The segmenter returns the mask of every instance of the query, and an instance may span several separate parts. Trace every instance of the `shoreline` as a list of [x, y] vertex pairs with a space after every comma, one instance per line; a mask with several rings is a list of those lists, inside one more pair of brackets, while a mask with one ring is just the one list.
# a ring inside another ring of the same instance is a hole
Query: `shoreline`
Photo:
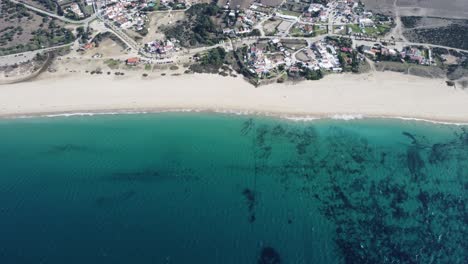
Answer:
[[33, 81], [0, 86], [0, 98], [4, 98], [0, 107], [0, 118], [52, 117], [56, 116], [153, 113], [164, 112], [201, 112], [263, 116], [294, 120], [337, 119], [394, 119], [422, 121], [443, 124], [468, 125], [468, 91], [455, 89], [445, 85], [445, 81], [440, 79], [429, 79], [388, 72], [373, 72], [375, 73], [357, 75], [345, 74], [329, 76], [319, 81], [307, 81], [294, 84], [273, 84], [254, 88], [242, 79], [205, 74], [143, 78], [136, 73], [120, 77], [111, 76], [63, 75], [46, 74]]
[[387, 115], [379, 116], [356, 114], [315, 115], [311, 114], [289, 114], [269, 112], [261, 112], [245, 110], [244, 111], [227, 109], [186, 109], [168, 108], [166, 109], [119, 109], [103, 111], [71, 112], [28, 113], [24, 114], [0, 115], [0, 120], [46, 118], [77, 117], [96, 116], [119, 115], [147, 115], [169, 113], [194, 113], [212, 114], [234, 116], [249, 116], [270, 118], [274, 118], [282, 120], [287, 120], [297, 122], [308, 122], [332, 120], [352, 121], [357, 120], [393, 120], [421, 122], [443, 125], [464, 126], [468, 126], [468, 122], [452, 120], [442, 120], [428, 119], [417, 117], [411, 117], [393, 116]]

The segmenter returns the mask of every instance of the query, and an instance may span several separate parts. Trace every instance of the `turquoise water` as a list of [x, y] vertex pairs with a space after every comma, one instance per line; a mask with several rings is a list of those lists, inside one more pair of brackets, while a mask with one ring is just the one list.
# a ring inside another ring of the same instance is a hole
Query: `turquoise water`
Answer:
[[467, 263], [468, 212], [466, 205], [468, 182], [468, 127], [393, 120], [373, 120], [296, 122], [256, 117], [207, 114], [165, 113], [161, 114], [21, 119], [0, 121], [0, 263], [238, 263]]

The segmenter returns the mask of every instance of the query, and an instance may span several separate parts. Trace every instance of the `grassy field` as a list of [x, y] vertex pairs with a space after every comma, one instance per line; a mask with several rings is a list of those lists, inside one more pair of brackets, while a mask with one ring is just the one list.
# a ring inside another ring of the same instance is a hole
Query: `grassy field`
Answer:
[[350, 24], [352, 25], [347, 25], [348, 28], [352, 30], [352, 33], [363, 33], [362, 29], [358, 26], [360, 25], [354, 24]]
[[359, 25], [354, 24], [352, 25], [347, 25], [348, 28], [353, 30], [351, 31], [354, 33], [361, 33], [366, 34], [370, 36], [381, 36], [388, 32], [391, 28], [389, 25], [378, 25], [374, 27], [367, 27], [363, 29], [364, 28], [359, 27]]
[[293, 16], [297, 17], [301, 16], [302, 13], [292, 11], [281, 9], [280, 8], [279, 13], [280, 13], [284, 15]]

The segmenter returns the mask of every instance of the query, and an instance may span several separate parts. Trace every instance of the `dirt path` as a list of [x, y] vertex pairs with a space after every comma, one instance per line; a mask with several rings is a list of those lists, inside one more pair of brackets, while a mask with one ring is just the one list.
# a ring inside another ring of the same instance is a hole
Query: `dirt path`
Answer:
[[393, 7], [394, 7], [395, 21], [395, 26], [387, 36], [388, 37], [392, 37], [396, 40], [400, 40], [404, 42], [409, 42], [405, 37], [403, 34], [403, 27], [400, 15], [398, 6], [397, 4], [398, 0], [394, 0]]

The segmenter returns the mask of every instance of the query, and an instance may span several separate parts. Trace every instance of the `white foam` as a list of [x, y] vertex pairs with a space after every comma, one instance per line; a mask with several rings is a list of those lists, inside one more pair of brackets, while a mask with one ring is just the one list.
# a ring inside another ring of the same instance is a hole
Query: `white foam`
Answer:
[[159, 109], [144, 111], [134, 111], [130, 110], [124, 111], [100, 112], [73, 112], [53, 114], [35, 115], [28, 115], [16, 116], [13, 118], [24, 118], [45, 117], [49, 118], [62, 117], [87, 116], [104, 115], [116, 115], [162, 113], [192, 113], [211, 112], [223, 114], [243, 116], [251, 115], [256, 116], [276, 117], [277, 118], [300, 122], [310, 122], [318, 120], [324, 120], [328, 119], [349, 121], [354, 120], [358, 120], [367, 118], [372, 119], [395, 119], [409, 121], [426, 122], [436, 124], [449, 125], [466, 126], [468, 123], [445, 122], [419, 118], [393, 116], [367, 116], [360, 114], [337, 114], [325, 117], [306, 115], [289, 115], [264, 112], [259, 112], [244, 110], [214, 109], [199, 109], [181, 108], [177, 109]]
[[322, 118], [310, 116], [280, 116], [280, 118], [281, 118], [294, 121], [301, 122], [308, 122], [316, 120], [320, 120]]
[[136, 111], [123, 111], [121, 112], [118, 111], [114, 112], [81, 112], [67, 113], [53, 114], [41, 115], [41, 117], [47, 117], [51, 118], [60, 117], [67, 117], [82, 116], [86, 116], [105, 115], [110, 115], [129, 114], [145, 114], [148, 112]]
[[342, 120], [348, 121], [350, 120], [363, 119], [364, 117], [363, 115], [359, 114], [355, 115], [349, 114], [335, 114], [330, 117], [331, 119]]
[[460, 123], [452, 122], [438, 121], [426, 119], [419, 118], [405, 117], [401, 117], [395, 116], [397, 117], [377, 117], [379, 118], [383, 118], [383, 119], [387, 118], [404, 120], [407, 121], [411, 121], [426, 122], [436, 124], [449, 125], [464, 126], [468, 125], [468, 123]]

